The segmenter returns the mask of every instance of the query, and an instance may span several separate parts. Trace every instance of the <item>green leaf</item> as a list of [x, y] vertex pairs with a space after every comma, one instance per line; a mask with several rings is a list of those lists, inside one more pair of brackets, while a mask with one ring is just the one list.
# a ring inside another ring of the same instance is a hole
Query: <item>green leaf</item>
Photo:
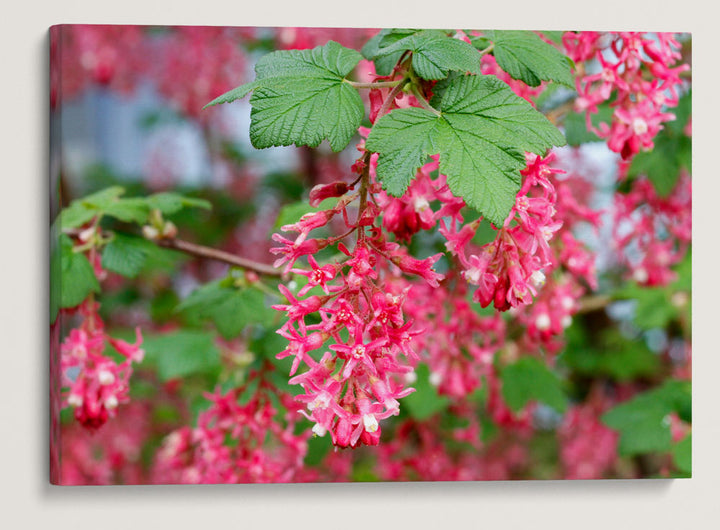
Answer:
[[62, 229], [67, 229], [76, 228], [81, 226], [103, 211], [107, 206], [117, 199], [124, 193], [124, 188], [117, 186], [113, 186], [105, 189], [82, 198], [74, 200], [67, 208], [63, 209], [60, 215], [61, 225]]
[[571, 73], [572, 61], [553, 46], [545, 42], [537, 35], [529, 31], [513, 31], [490, 31], [486, 32], [488, 38], [492, 40], [494, 44], [493, 53], [498, 64], [502, 69], [515, 79], [519, 79], [530, 86], [539, 86], [542, 81], [554, 81], [575, 89], [573, 77]]
[[632, 178], [644, 175], [650, 179], [659, 195], [666, 198], [674, 189], [682, 169], [691, 171], [691, 163], [692, 144], [691, 139], [684, 135], [678, 135], [667, 127], [657, 135], [654, 141], [654, 147], [651, 151], [638, 153], [633, 159], [627, 174]]
[[129, 223], [143, 224], [147, 221], [150, 211], [147, 201], [143, 198], [121, 198], [110, 203], [102, 209], [102, 214], [113, 217], [121, 221]]
[[619, 453], [624, 456], [653, 452], [667, 452], [672, 448], [672, 442], [668, 414], [675, 411], [684, 421], [691, 421], [691, 389], [689, 381], [669, 380], [660, 387], [638, 395], [629, 401], [615, 407], [604, 414], [601, 419], [606, 425], [620, 433]]
[[562, 388], [560, 379], [543, 363], [537, 359], [530, 357], [523, 357], [513, 364], [507, 366], [501, 371], [502, 391], [503, 398], [511, 409], [517, 412], [531, 401], [538, 401], [550, 406], [559, 412], [564, 412], [567, 407], [567, 398]]
[[273, 146], [302, 145], [317, 147], [324, 139], [328, 140], [333, 151], [340, 151], [346, 146], [357, 130], [364, 114], [364, 106], [358, 91], [345, 81], [345, 77], [354, 69], [362, 57], [359, 52], [344, 47], [331, 40], [324, 46], [319, 46], [311, 50], [290, 50], [273, 52], [260, 59], [255, 67], [256, 81], [237, 88], [211, 102], [207, 106], [230, 102], [253, 92], [250, 102], [252, 106], [250, 132], [251, 142], [255, 148], [264, 148]]
[[420, 364], [415, 369], [417, 379], [413, 386], [417, 390], [401, 400], [401, 407], [406, 407], [412, 417], [417, 420], [422, 421], [428, 419], [434, 415], [443, 411], [448, 405], [450, 401], [447, 397], [439, 395], [436, 388], [430, 383], [429, 376], [430, 375], [429, 368], [424, 364]]
[[104, 248], [102, 254], [102, 267], [132, 279], [137, 276], [145, 263], [147, 257], [147, 253], [143, 239], [116, 233], [114, 237]]
[[238, 288], [231, 285], [226, 285], [226, 280], [219, 280], [205, 285], [197, 289], [178, 305], [177, 310], [199, 319], [212, 321], [218, 331], [224, 338], [229, 339], [236, 337], [241, 334], [246, 327], [252, 324], [261, 324], [271, 322], [275, 312], [265, 302], [265, 295], [259, 290], [253, 287]]
[[381, 49], [407, 36], [417, 32], [419, 30], [405, 29], [382, 29], [379, 33], [372, 38], [365, 44], [361, 50], [362, 55], [367, 59], [374, 61], [376, 73], [381, 76], [387, 76], [391, 74], [394, 67], [404, 52], [400, 50], [394, 53], [382, 56], [378, 56]]
[[395, 57], [405, 51], [412, 51], [412, 68], [421, 78], [429, 80], [436, 80], [445, 78], [451, 70], [463, 72], [480, 73], [480, 56], [473, 46], [463, 41], [450, 37], [442, 31], [434, 30], [424, 30], [404, 37], [387, 46], [379, 48], [374, 56], [379, 58], [389, 56]]
[[60, 275], [60, 308], [74, 307], [78, 305], [88, 297], [90, 293], [96, 293], [100, 291], [100, 287], [92, 266], [86, 257], [81, 253], [73, 252], [73, 242], [67, 235], [60, 235], [60, 256], [61, 260]]
[[[684, 317], [690, 322], [691, 303], [689, 299], [692, 288], [692, 267], [691, 252], [688, 252], [682, 262], [679, 263], [675, 269], [678, 275], [678, 279], [670, 285], [662, 287], [649, 287], [641, 286], [635, 283], [629, 283], [615, 293], [614, 297], [620, 299], [628, 299], [637, 300], [633, 320], [636, 326], [645, 330], [660, 328], [664, 328], [671, 322]], [[687, 300], [684, 304], [678, 305], [674, 302], [674, 295], [679, 292], [687, 293]]]
[[[593, 132], [588, 130], [586, 125], [585, 112], [580, 113], [572, 112], [565, 117], [564, 124], [565, 134], [568, 144], [572, 146], [578, 146], [585, 143], [604, 141]], [[608, 104], [602, 104], [598, 106], [598, 112], [591, 116], [591, 122], [593, 126], [597, 128], [600, 123], [610, 123], [613, 114], [613, 110]]]
[[173, 192], [164, 192], [151, 195], [146, 199], [147, 203], [150, 208], [159, 210], [165, 215], [170, 215], [188, 207], [196, 207], [211, 210], [211, 204], [207, 201], [203, 199], [184, 197], [183, 195]]
[[526, 166], [524, 150], [540, 154], [553, 145], [564, 145], [565, 140], [561, 133], [526, 101], [514, 94], [508, 85], [493, 76], [463, 76], [453, 80], [445, 90], [440, 105], [440, 113], [421, 108], [396, 109], [380, 118], [371, 131], [366, 144], [367, 149], [380, 154], [376, 172], [384, 188], [392, 195], [399, 196], [404, 193], [417, 170], [430, 154], [440, 154], [440, 173], [447, 175], [450, 189], [497, 226], [502, 224], [513, 206], [521, 181], [519, 170]]
[[154, 336], [146, 336], [142, 345], [148, 362], [156, 365], [158, 375], [161, 381], [167, 381], [173, 379], [186, 377], [193, 374], [204, 373], [215, 373], [220, 367], [220, 352], [214, 343], [213, 336], [207, 332], [185, 330]]
[[692, 474], [692, 435], [690, 434], [675, 445], [672, 450], [674, 465], [683, 473]]

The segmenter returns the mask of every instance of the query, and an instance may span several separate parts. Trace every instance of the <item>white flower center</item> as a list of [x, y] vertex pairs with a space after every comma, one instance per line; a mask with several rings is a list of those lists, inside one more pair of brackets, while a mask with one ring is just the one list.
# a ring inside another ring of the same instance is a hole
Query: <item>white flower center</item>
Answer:
[[536, 319], [535, 323], [537, 328], [542, 331], [547, 330], [551, 327], [551, 320], [549, 315], [545, 313], [541, 313]]
[[430, 384], [436, 387], [439, 386], [443, 379], [442, 374], [438, 372], [432, 372], [429, 377], [429, 380]]
[[112, 395], [107, 398], [106, 398], [104, 402], [105, 408], [109, 410], [117, 408], [118, 404], [118, 400], [116, 396]]
[[379, 426], [377, 420], [373, 414], [364, 414], [363, 417], [363, 422], [365, 430], [372, 433], [377, 431]]
[[110, 385], [115, 381], [115, 376], [110, 371], [104, 370], [100, 370], [98, 373], [98, 381], [101, 385], [105, 386]]
[[633, 120], [632, 125], [633, 130], [636, 135], [642, 135], [648, 132], [648, 126], [645, 120], [638, 117]]
[[546, 280], [546, 277], [542, 271], [538, 270], [531, 275], [531, 279], [533, 283], [536, 287], [541, 287], [545, 284]]
[[318, 423], [317, 423], [313, 426], [312, 431], [315, 435], [319, 437], [323, 437], [326, 433], [327, 429], [320, 424]]
[[648, 272], [643, 267], [636, 269], [633, 273], [633, 279], [638, 283], [643, 283], [647, 281], [649, 277]]

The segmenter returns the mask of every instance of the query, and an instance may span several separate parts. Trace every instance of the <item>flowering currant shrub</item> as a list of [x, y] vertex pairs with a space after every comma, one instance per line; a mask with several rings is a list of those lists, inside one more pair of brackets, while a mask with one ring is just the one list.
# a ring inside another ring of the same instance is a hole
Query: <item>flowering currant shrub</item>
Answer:
[[[51, 29], [51, 109], [58, 125], [73, 119], [63, 111], [96, 89], [132, 101], [141, 90], [153, 90], [160, 108], [143, 122], [148, 129], [180, 123], [197, 131], [210, 176], [199, 185], [182, 178], [182, 154], [164, 141], [145, 153], [140, 175], [124, 175], [111, 166], [88, 166], [80, 175], [66, 160], [62, 136], [54, 138], [62, 209], [53, 224], [51, 311], [51, 480], [60, 484], [219, 483], [386, 480], [494, 480], [542, 478], [593, 479], [691, 475], [691, 73], [688, 34], [383, 29], [379, 30], [60, 26]], [[249, 110], [249, 145], [234, 133], [241, 109]], [[266, 169], [279, 152], [291, 157], [291, 170]]]

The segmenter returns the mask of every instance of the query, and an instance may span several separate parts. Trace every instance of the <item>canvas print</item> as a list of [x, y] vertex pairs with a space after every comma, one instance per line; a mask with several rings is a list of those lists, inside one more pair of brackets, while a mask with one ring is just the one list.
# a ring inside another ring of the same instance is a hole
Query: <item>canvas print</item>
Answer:
[[691, 476], [691, 155], [692, 39], [689, 33], [439, 29], [192, 27], [61, 25], [50, 29], [51, 197], [50, 392], [50, 481], [62, 485], [663, 478]]

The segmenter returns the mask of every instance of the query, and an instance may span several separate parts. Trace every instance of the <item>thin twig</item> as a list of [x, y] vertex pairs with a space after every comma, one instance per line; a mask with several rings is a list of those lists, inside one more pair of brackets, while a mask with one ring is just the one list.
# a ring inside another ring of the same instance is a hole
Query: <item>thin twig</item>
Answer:
[[364, 82], [356, 82], [344, 80], [349, 84], [355, 88], [364, 89], [377, 89], [387, 87], [394, 87], [403, 82], [402, 78], [401, 80], [385, 81], [378, 81], [366, 83]]
[[587, 313], [604, 308], [614, 300], [610, 296], [602, 295], [592, 295], [590, 296], [584, 297], [579, 300], [580, 306], [577, 313]]
[[278, 277], [282, 276], [282, 272], [270, 265], [258, 262], [245, 258], [234, 255], [224, 251], [200, 245], [183, 240], [174, 238], [165, 238], [154, 241], [158, 246], [178, 250], [196, 256], [222, 262], [249, 270], [268, 276], [273, 276]]

